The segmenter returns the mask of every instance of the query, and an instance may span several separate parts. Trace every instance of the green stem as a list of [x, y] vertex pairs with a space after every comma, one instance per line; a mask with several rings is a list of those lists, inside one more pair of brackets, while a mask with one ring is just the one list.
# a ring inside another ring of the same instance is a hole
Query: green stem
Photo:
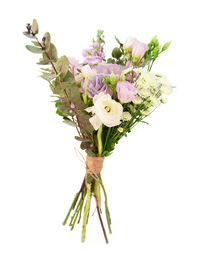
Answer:
[[83, 199], [80, 200], [80, 205], [79, 206], [74, 220], [72, 224], [71, 225], [71, 230], [73, 230], [75, 224], [78, 217], [79, 213], [82, 208], [83, 204]]
[[108, 208], [108, 204], [106, 191], [102, 182], [102, 180], [100, 176], [99, 179], [102, 189], [104, 193], [105, 201], [105, 205], [106, 217], [109, 230], [110, 234], [112, 233], [111, 226], [110, 227], [111, 222], [109, 210]]
[[98, 148], [99, 157], [101, 157], [102, 151], [103, 151], [102, 138], [102, 136], [101, 138], [103, 126], [102, 123], [98, 130], [97, 134]]
[[68, 219], [72, 209], [73, 209], [75, 202], [76, 202], [79, 195], [79, 191], [78, 194], [77, 192], [72, 203], [66, 217], [64, 221], [63, 220], [63, 225], [66, 225]]
[[91, 184], [87, 184], [87, 198], [84, 210], [84, 214], [83, 221], [82, 230], [81, 241], [83, 242], [85, 241], [86, 233], [86, 226], [87, 222], [90, 209], [91, 197]]
[[109, 136], [111, 131], [111, 127], [108, 128], [110, 129], [108, 129], [105, 141], [103, 149], [103, 151], [105, 151], [107, 144]]
[[85, 81], [85, 91], [83, 95], [83, 100], [86, 105], [87, 103], [87, 79], [86, 77], [84, 83]]

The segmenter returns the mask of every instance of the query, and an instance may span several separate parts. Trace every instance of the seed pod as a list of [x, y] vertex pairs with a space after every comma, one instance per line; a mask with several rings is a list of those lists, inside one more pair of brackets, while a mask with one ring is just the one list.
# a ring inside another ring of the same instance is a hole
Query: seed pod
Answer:
[[33, 19], [32, 26], [32, 33], [33, 35], [38, 34], [39, 30], [39, 27], [36, 19]]
[[51, 37], [49, 32], [46, 32], [43, 37], [42, 40], [41, 45], [42, 43], [42, 47], [46, 50], [48, 50], [50, 46]]

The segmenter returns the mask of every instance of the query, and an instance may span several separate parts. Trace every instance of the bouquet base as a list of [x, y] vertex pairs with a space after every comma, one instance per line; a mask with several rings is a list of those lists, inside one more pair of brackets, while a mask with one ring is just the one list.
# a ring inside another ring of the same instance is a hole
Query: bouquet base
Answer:
[[[70, 215], [72, 212], [71, 219], [69, 225], [73, 231], [76, 221], [79, 225], [83, 212], [82, 232], [81, 237], [81, 241], [84, 242], [86, 237], [86, 228], [89, 218], [91, 202], [92, 197], [94, 197], [96, 204], [96, 208], [102, 229], [106, 243], [108, 243], [108, 240], [105, 228], [103, 222], [101, 214], [102, 214], [101, 203], [101, 188], [104, 194], [105, 204], [105, 211], [107, 223], [110, 234], [112, 233], [111, 228], [111, 224], [110, 213], [108, 208], [108, 204], [106, 191], [104, 186], [102, 182], [101, 172], [103, 165], [104, 157], [91, 157], [87, 156], [86, 163], [86, 174], [80, 189], [76, 194], [65, 219], [63, 222], [63, 225], [66, 225]], [[82, 209], [84, 205], [84, 210]]]

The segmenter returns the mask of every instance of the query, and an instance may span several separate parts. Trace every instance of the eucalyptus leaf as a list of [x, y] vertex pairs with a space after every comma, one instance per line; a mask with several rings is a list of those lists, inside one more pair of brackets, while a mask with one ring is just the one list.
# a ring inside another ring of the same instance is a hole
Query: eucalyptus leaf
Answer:
[[[57, 61], [58, 57], [57, 56], [57, 50], [54, 44], [51, 43], [49, 49], [45, 51], [48, 53], [49, 58], [53, 61]], [[44, 59], [48, 59], [47, 55], [44, 53], [43, 52], [43, 57]]]
[[76, 127], [77, 126], [74, 122], [67, 118], [65, 118], [63, 122], [66, 124], [70, 125], [71, 126]]
[[30, 41], [36, 46], [41, 47], [40, 44], [36, 41]]
[[75, 139], [82, 142], [90, 142], [90, 139], [83, 138], [78, 136], [75, 136]]
[[47, 65], [51, 63], [51, 60], [47, 59], [40, 59], [40, 61], [36, 64], [41, 65]]
[[69, 65], [69, 62], [66, 56], [63, 56], [59, 58], [55, 64], [56, 69], [64, 78], [66, 74], [67, 74]]
[[43, 52], [41, 48], [29, 45], [24, 46], [31, 52], [34, 53], [38, 53], [36, 54], [41, 53]]
[[41, 76], [40, 74], [40, 77], [48, 81], [52, 81], [51, 80], [56, 78], [58, 76], [56, 74], [52, 74], [44, 72], [43, 72]]
[[23, 32], [24, 35], [29, 38], [33, 39], [37, 38], [36, 37], [32, 35], [33, 34], [27, 32]]
[[70, 109], [65, 103], [61, 103], [61, 104], [57, 106], [57, 110], [59, 110], [59, 111], [62, 115], [68, 117], [66, 116], [70, 115]]

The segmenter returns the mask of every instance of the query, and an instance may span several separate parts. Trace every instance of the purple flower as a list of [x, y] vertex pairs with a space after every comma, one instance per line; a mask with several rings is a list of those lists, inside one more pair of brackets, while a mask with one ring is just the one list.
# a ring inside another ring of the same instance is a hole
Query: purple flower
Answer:
[[[93, 97], [101, 92], [103, 92], [107, 93], [108, 91], [108, 87], [104, 80], [104, 76], [101, 74], [96, 74], [98, 75], [94, 76], [92, 80], [87, 80], [87, 94], [89, 98], [93, 98]], [[84, 84], [83, 82], [82, 89], [81, 91], [83, 92], [85, 91]]]
[[134, 86], [133, 84], [127, 81], [119, 81], [117, 84], [116, 88], [117, 94], [119, 100], [125, 103], [131, 102], [135, 97], [135, 95], [138, 91]]
[[95, 54], [95, 50], [91, 48], [92, 49], [84, 49], [82, 52], [82, 56], [85, 57], [90, 56], [94, 56]]
[[147, 44], [141, 42], [136, 39], [135, 39], [133, 43], [132, 44], [132, 55], [133, 57], [142, 58], [146, 52], [149, 48]]
[[92, 65], [100, 63], [103, 61], [103, 58], [99, 56], [89, 56], [85, 57], [85, 58], [83, 62], [83, 64], [87, 64]]

